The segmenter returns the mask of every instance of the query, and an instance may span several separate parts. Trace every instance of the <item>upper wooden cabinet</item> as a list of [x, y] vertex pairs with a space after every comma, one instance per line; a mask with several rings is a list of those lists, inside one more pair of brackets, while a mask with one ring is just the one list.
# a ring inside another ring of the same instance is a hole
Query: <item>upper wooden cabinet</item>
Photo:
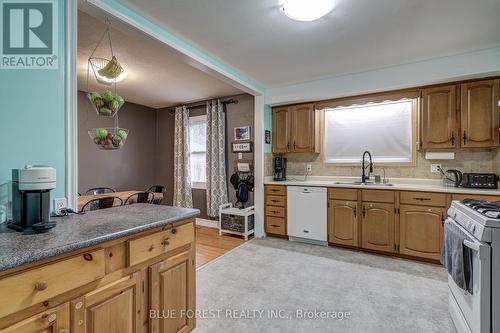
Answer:
[[319, 135], [319, 117], [314, 107], [314, 104], [303, 104], [289, 107], [279, 107], [273, 109], [273, 153], [280, 153], [297, 152], [308, 153], [318, 153], [320, 144]]
[[272, 122], [273, 132], [272, 137], [273, 153], [285, 153], [290, 152], [290, 107], [282, 107], [273, 109], [273, 117]]
[[447, 85], [422, 90], [422, 114], [421, 118], [422, 130], [422, 149], [443, 148], [456, 148], [458, 145], [459, 129], [457, 125], [457, 85]]
[[487, 147], [499, 146], [499, 109], [498, 105], [499, 95], [499, 80], [485, 80], [480, 81], [465, 83], [461, 85], [461, 146], [466, 148]]

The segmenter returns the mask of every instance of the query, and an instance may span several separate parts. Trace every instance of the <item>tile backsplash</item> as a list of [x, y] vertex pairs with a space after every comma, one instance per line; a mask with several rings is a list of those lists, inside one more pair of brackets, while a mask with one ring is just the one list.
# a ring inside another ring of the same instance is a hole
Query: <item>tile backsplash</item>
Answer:
[[[441, 178], [440, 173], [432, 173], [430, 170], [430, 165], [436, 163], [441, 164], [444, 170], [451, 169], [457, 169], [463, 172], [492, 172], [500, 174], [500, 149], [475, 151], [469, 150], [459, 150], [455, 151], [455, 160], [426, 160], [424, 151], [417, 152], [417, 157], [416, 166], [410, 167], [383, 167], [386, 173], [386, 177], [407, 178], [428, 178], [437, 179]], [[303, 175], [305, 172], [306, 164], [311, 163], [313, 172], [309, 175], [318, 176], [357, 176], [361, 174], [360, 166], [339, 166], [323, 163], [320, 156], [316, 154], [303, 154], [296, 153], [292, 154], [286, 154], [287, 160], [287, 175]], [[265, 175], [269, 176], [273, 174], [272, 162], [273, 154], [266, 154], [265, 159]], [[382, 168], [378, 168], [374, 163], [374, 174], [382, 174]]]

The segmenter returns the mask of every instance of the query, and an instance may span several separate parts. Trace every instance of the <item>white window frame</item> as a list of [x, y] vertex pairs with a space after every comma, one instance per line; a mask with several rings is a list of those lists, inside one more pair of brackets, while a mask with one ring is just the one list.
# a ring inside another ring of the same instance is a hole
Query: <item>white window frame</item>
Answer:
[[[332, 109], [352, 107], [374, 104], [379, 104], [383, 102], [396, 102], [399, 100], [412, 100], [412, 109], [411, 113], [412, 125], [411, 123], [412, 132], [411, 161], [407, 162], [380, 162], [376, 163], [376, 166], [383, 167], [415, 167], [417, 158], [416, 153], [419, 146], [418, 122], [419, 106], [420, 101], [419, 98], [411, 97], [406, 98], [385, 99], [375, 99], [371, 102], [366, 100], [359, 104], [355, 103], [347, 103], [339, 105], [326, 105], [321, 107], [322, 117], [322, 125], [321, 142], [322, 146], [321, 159], [323, 164], [331, 166], [359, 166], [361, 162], [337, 162], [328, 161], [325, 151], [326, 139], [326, 117], [325, 112]], [[361, 161], [361, 155], [359, 160]]]
[[[189, 118], [189, 122], [191, 125], [191, 121], [196, 122], [207, 122], [207, 115], [200, 115], [198, 116], [193, 116]], [[206, 189], [206, 182], [196, 182], [192, 181], [191, 184], [191, 188], [194, 189]], [[193, 153], [200, 153], [203, 151], [196, 151]], [[192, 153], [194, 152], [190, 151], [190, 158]], [[204, 152], [206, 157], [206, 149]], [[191, 164], [191, 159], [190, 162]]]

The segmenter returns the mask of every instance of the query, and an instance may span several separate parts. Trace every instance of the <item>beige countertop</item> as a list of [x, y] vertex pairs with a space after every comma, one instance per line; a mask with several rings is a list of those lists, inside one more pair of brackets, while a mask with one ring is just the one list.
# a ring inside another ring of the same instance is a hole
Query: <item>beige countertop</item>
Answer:
[[441, 180], [437, 179], [399, 178], [392, 178], [388, 179], [391, 186], [379, 184], [364, 185], [351, 183], [360, 180], [360, 177], [338, 177], [316, 176], [309, 176], [306, 178], [303, 176], [288, 176], [286, 181], [274, 181], [272, 176], [265, 177], [264, 184], [295, 186], [310, 186], [340, 188], [378, 189], [389, 190], [400, 190], [411, 191], [434, 192], [467, 194], [486, 195], [496, 195], [500, 196], [500, 190], [479, 189], [447, 187], [443, 186]]

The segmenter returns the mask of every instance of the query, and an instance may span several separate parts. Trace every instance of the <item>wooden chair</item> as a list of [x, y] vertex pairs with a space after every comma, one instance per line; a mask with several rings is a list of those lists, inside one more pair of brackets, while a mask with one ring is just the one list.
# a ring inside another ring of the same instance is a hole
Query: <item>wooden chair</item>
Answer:
[[125, 200], [124, 205], [127, 205], [137, 203], [152, 203], [154, 200], [154, 193], [147, 191], [145, 192], [139, 192], [131, 195]]
[[109, 196], [111, 197], [107, 197], [95, 199], [89, 201], [85, 203], [80, 211], [82, 212], [86, 211], [90, 211], [109, 208], [116, 206], [121, 206], [123, 205], [123, 201], [121, 198], [117, 197], [113, 197]]
[[[148, 190], [148, 192], [157, 193], [161, 193], [164, 198], [166, 194], [166, 190], [165, 186], [161, 185], [153, 185], [155, 186], [151, 186]], [[154, 198], [152, 202], [150, 203], [155, 204], [161, 204], [163, 200], [163, 198]]]
[[117, 192], [113, 189], [108, 187], [95, 187], [97, 188], [92, 188], [86, 191], [85, 195], [95, 195], [109, 193], [113, 193]]

